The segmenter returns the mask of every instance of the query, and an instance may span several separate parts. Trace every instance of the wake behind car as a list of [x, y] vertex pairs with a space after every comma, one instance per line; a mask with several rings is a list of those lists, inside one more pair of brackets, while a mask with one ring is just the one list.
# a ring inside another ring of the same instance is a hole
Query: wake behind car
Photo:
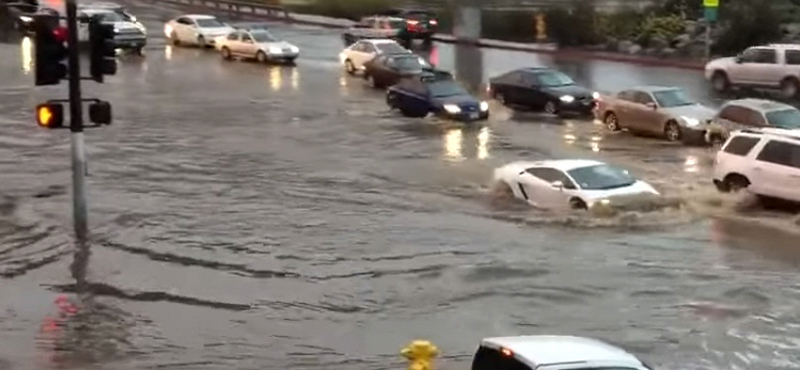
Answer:
[[143, 50], [147, 43], [147, 39], [146, 28], [141, 24], [137, 22], [133, 22], [114, 10], [102, 8], [98, 9], [90, 8], [82, 8], [78, 13], [78, 34], [80, 43], [84, 43], [89, 41], [89, 24], [91, 19], [97, 19], [100, 23], [113, 25], [114, 29], [114, 45], [116, 49], [131, 50], [142, 56]]
[[404, 48], [395, 41], [388, 39], [371, 39], [369, 40], [361, 40], [345, 48], [339, 55], [339, 59], [347, 72], [352, 75], [359, 71], [364, 71], [364, 64], [379, 55], [400, 54], [413, 54], [408, 49]]
[[229, 34], [235, 30], [232, 27], [218, 20], [216, 17], [208, 15], [183, 15], [167, 22], [164, 27], [164, 35], [175, 45], [179, 45], [183, 44], [190, 45], [196, 45], [203, 48], [213, 46], [217, 37]]
[[558, 71], [547, 68], [523, 68], [507, 72], [490, 79], [487, 89], [489, 95], [505, 105], [514, 106], [521, 106], [545, 111], [550, 114], [569, 113], [576, 113], [584, 115], [590, 115], [595, 107], [595, 99], [600, 96], [595, 92], [578, 85], [568, 76]]
[[431, 113], [453, 119], [466, 121], [487, 120], [489, 115], [489, 106], [487, 102], [479, 100], [470, 94], [451, 77], [438, 73], [425, 73], [420, 75], [402, 79], [396, 84], [388, 89], [386, 99], [388, 105], [392, 108], [399, 109], [403, 115], [411, 117], [424, 117]]
[[367, 81], [369, 85], [375, 88], [381, 88], [394, 85], [403, 78], [418, 75], [427, 72], [434, 71], [434, 67], [428, 63], [425, 59], [415, 54], [392, 54], [390, 55], [380, 55], [364, 64], [364, 77]]
[[708, 143], [716, 139], [714, 133], [721, 130], [710, 122], [715, 113], [712, 109], [700, 104], [688, 96], [682, 89], [675, 87], [649, 86], [641, 86], [619, 92], [614, 96], [600, 98], [596, 112], [597, 118], [602, 120], [608, 130], [617, 131], [624, 129], [634, 133], [654, 135], [662, 137], [670, 141], [681, 141], [685, 143]]
[[245, 29], [231, 32], [227, 35], [218, 37], [215, 42], [216, 47], [220, 52], [224, 59], [230, 59], [235, 56], [238, 57], [254, 59], [261, 63], [269, 61], [280, 62], [293, 63], [299, 54], [299, 48], [285, 41], [277, 39], [267, 29]]
[[609, 205], [618, 198], [635, 195], [658, 196], [659, 194], [651, 185], [635, 178], [626, 170], [609, 165], [599, 161], [578, 159], [568, 159], [564, 160], [549, 160], [532, 162], [524, 161], [513, 162], [495, 170], [494, 177], [496, 182], [506, 185], [516, 198], [523, 200], [535, 207], [550, 209], [568, 208], [577, 209], [590, 209], [599, 203]]

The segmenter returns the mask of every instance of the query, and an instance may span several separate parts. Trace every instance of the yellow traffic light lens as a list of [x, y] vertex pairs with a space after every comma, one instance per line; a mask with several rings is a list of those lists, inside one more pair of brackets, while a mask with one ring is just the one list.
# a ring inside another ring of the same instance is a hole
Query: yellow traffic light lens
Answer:
[[38, 113], [38, 121], [41, 126], [45, 126], [46, 127], [50, 125], [53, 117], [53, 114], [49, 106], [43, 106], [39, 108]]
[[63, 124], [63, 107], [61, 104], [47, 103], [36, 106], [36, 119], [39, 126], [47, 128], [61, 128]]

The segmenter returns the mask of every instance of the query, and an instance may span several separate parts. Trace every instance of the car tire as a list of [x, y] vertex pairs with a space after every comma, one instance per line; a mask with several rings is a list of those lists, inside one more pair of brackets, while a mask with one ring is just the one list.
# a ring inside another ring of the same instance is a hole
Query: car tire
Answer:
[[570, 209], [577, 210], [588, 210], [588, 206], [587, 205], [582, 199], [578, 198], [571, 198], [569, 201], [569, 205]]
[[550, 100], [545, 103], [544, 108], [544, 112], [548, 114], [554, 115], [558, 115], [558, 109], [557, 105], [554, 101]]
[[173, 31], [170, 35], [170, 39], [172, 43], [174, 46], [178, 46], [180, 45], [180, 41], [176, 33], [174, 32]]
[[730, 81], [726, 73], [721, 71], [716, 71], [712, 76], [711, 83], [714, 90], [719, 93], [727, 92], [730, 88]]
[[255, 57], [256, 61], [260, 63], [265, 63], [267, 62], [267, 58], [266, 54], [262, 51], [258, 51]]
[[344, 64], [345, 65], [345, 69], [348, 74], [353, 75], [355, 74], [355, 67], [351, 60], [347, 59]]
[[206, 48], [206, 41], [204, 37], [204, 36], [200, 35], [202, 36], [198, 36], [197, 41], [198, 47], [202, 48]]
[[231, 60], [232, 58], [231, 52], [230, 51], [228, 47], [222, 47], [221, 51], [221, 55], [224, 60]]
[[610, 112], [605, 115], [605, 116], [603, 120], [605, 126], [607, 130], [614, 132], [622, 130], [621, 129], [621, 127], [619, 123], [618, 118], [615, 113], [611, 112]]
[[674, 121], [668, 121], [664, 127], [664, 136], [668, 141], [675, 142], [681, 141], [682, 137], [680, 126]]
[[783, 97], [789, 99], [797, 97], [800, 92], [800, 83], [796, 78], [792, 77], [787, 77], [781, 81], [780, 86], [781, 93]]
[[737, 174], [729, 174], [724, 178], [722, 182], [722, 187], [719, 189], [724, 192], [732, 192], [734, 193], [747, 188], [750, 184], [750, 181], [745, 176]]
[[133, 50], [135, 55], [140, 56], [144, 56], [144, 52], [143, 47], [138, 47]]

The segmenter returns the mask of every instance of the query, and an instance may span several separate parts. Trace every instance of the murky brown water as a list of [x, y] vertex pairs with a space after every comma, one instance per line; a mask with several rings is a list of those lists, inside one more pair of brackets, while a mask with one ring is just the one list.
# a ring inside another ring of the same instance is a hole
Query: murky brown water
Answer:
[[[401, 367], [397, 352], [410, 338], [431, 338], [446, 353], [442, 369], [464, 369], [479, 338], [497, 335], [556, 333], [596, 336], [622, 345], [662, 368], [788, 368], [795, 364], [798, 330], [797, 239], [755, 226], [749, 219], [791, 218], [785, 213], [756, 211], [724, 221], [710, 221], [701, 214], [734, 215], [738, 199], [719, 197], [710, 186], [711, 149], [684, 148], [654, 140], [604, 132], [600, 125], [580, 120], [557, 120], [493, 106], [494, 114], [487, 127], [468, 129], [433, 120], [404, 119], [386, 109], [381, 93], [364, 88], [362, 81], [343, 76], [335, 60], [341, 44], [329, 30], [276, 25], [275, 32], [300, 46], [304, 53], [296, 68], [223, 61], [214, 53], [170, 48], [155, 39], [145, 59], [123, 57], [119, 74], [100, 86], [85, 84], [88, 96], [102, 94], [113, 102], [116, 120], [111, 127], [88, 132], [93, 245], [86, 275], [93, 298], [76, 298], [71, 265], [68, 132], [45, 132], [36, 128], [30, 111], [37, 101], [64, 93], [63, 88], [32, 90], [19, 45], [0, 44], [0, 195], [0, 368], [76, 368], [87, 369], [194, 368], [388, 369]], [[610, 219], [539, 211], [495, 196], [490, 181], [493, 168], [513, 160], [576, 156], [600, 158], [629, 168], [686, 206], [653, 212], [626, 212]], [[614, 90], [628, 84], [655, 83], [680, 85], [699, 95], [703, 86], [700, 74], [666, 69], [640, 69], [615, 63], [563, 64], [564, 70], [601, 89]], [[551, 63], [526, 54], [486, 51], [486, 75], [524, 64]], [[137, 8], [155, 38], [161, 33], [155, 9]], [[451, 62], [452, 48], [437, 44], [443, 68]], [[54, 302], [62, 292], [77, 306]]]

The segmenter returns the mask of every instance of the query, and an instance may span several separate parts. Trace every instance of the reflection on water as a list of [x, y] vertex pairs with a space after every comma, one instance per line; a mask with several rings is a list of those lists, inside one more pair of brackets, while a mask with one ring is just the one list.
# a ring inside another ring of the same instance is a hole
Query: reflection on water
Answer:
[[299, 86], [299, 72], [297, 68], [292, 68], [291, 79], [291, 86], [293, 90], [297, 90]]
[[166, 61], [167, 60], [172, 60], [173, 47], [171, 45], [167, 45], [165, 48], [165, 53], [164, 53]]
[[270, 67], [270, 74], [269, 78], [270, 80], [270, 85], [273, 91], [279, 91], [282, 85], [282, 77], [280, 69], [276, 67]]
[[[476, 159], [483, 160], [490, 157], [489, 151], [490, 147], [491, 130], [488, 126], [484, 126], [476, 133], [473, 131], [465, 131], [460, 128], [452, 128], [447, 130], [443, 136], [444, 144], [444, 159], [451, 161], [460, 161], [474, 154]], [[476, 153], [464, 153], [465, 148], [474, 148]], [[475, 140], [474, 144], [472, 143], [465, 144], [465, 140]]]
[[32, 69], [32, 42], [29, 37], [24, 37], [21, 42], [22, 69], [25, 74], [29, 74]]
[[480, 159], [485, 159], [489, 157], [489, 146], [490, 130], [488, 126], [481, 129], [478, 135], [478, 139], [477, 158]]
[[444, 148], [445, 152], [444, 154], [446, 159], [454, 161], [459, 161], [464, 159], [462, 152], [463, 133], [462, 133], [461, 129], [451, 129], [445, 132], [444, 139]]
[[591, 137], [590, 145], [593, 152], [599, 152], [600, 150], [600, 141], [602, 140], [602, 136], [595, 135]]
[[687, 156], [684, 162], [684, 171], [690, 173], [695, 173], [699, 171], [699, 161], [698, 157], [693, 155], [688, 155], [690, 156]]

